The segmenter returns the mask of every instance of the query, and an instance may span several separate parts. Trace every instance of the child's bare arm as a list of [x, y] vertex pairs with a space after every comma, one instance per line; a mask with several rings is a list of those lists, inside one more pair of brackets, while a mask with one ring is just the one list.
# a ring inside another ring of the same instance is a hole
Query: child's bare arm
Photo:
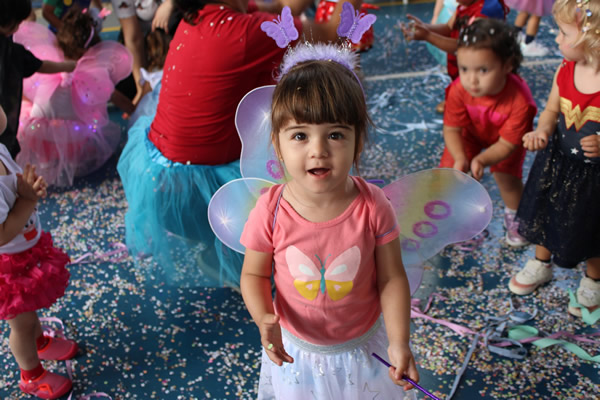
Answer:
[[510, 156], [517, 146], [500, 137], [498, 141], [473, 158], [470, 168], [473, 176], [475, 179], [480, 180], [483, 175], [484, 168], [496, 164]]
[[16, 237], [23, 229], [29, 218], [35, 209], [38, 200], [46, 195], [46, 183], [43, 178], [35, 173], [35, 168], [27, 164], [22, 174], [17, 174], [17, 188], [18, 196], [6, 219], [0, 226], [0, 245], [4, 245]]
[[403, 385], [406, 391], [413, 386], [401, 380], [404, 374], [418, 383], [419, 377], [414, 358], [409, 345], [410, 339], [410, 289], [408, 279], [402, 263], [400, 243], [398, 237], [391, 242], [376, 247], [376, 254], [377, 284], [389, 342], [388, 354], [391, 364], [396, 366], [396, 368], [391, 367], [389, 373], [391, 378], [396, 384]]
[[446, 147], [454, 160], [453, 168], [459, 170], [463, 172], [467, 172], [469, 170], [469, 166], [462, 142], [462, 128], [458, 127], [453, 127], [444, 125], [443, 130], [443, 134]]
[[259, 329], [261, 337], [261, 342], [267, 351], [267, 354], [272, 361], [280, 366], [285, 362], [293, 362], [292, 357], [288, 355], [283, 346], [279, 321], [279, 316], [275, 314], [271, 294], [271, 276], [272, 254], [259, 252], [250, 249], [246, 249], [241, 277], [241, 288], [243, 299], [249, 312]]
[[402, 26], [403, 33], [406, 38], [412, 40], [424, 40], [431, 44], [448, 53], [452, 53], [456, 52], [457, 44], [457, 40], [450, 37], [451, 29], [449, 24], [429, 24], [425, 23], [415, 16], [408, 14], [407, 17], [412, 23]]
[[76, 62], [71, 60], [66, 60], [62, 62], [56, 62], [44, 60], [41, 67], [39, 68], [37, 72], [42, 73], [50, 74], [54, 73], [67, 72], [72, 72], [76, 66]]
[[561, 67], [560, 65], [555, 74], [553, 81], [552, 88], [545, 107], [538, 120], [538, 124], [535, 130], [524, 135], [523, 140], [523, 144], [525, 148], [531, 151], [535, 151], [545, 148], [551, 135], [555, 129], [560, 109], [560, 98], [558, 88], [556, 81], [558, 73]]
[[121, 92], [119, 90], [115, 89], [112, 94], [110, 99], [113, 103], [117, 107], [124, 112], [130, 115], [135, 111], [135, 107], [132, 101], [126, 96]]

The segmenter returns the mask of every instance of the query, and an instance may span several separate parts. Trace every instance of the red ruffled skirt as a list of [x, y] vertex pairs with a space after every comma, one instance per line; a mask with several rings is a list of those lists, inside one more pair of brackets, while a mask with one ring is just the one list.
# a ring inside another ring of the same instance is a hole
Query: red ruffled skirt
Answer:
[[59, 298], [63, 296], [69, 282], [70, 274], [65, 266], [70, 262], [69, 256], [62, 250], [54, 247], [50, 233], [42, 232], [39, 240], [35, 246], [20, 253], [0, 255], [0, 319], [9, 320], [22, 313], [49, 307]]

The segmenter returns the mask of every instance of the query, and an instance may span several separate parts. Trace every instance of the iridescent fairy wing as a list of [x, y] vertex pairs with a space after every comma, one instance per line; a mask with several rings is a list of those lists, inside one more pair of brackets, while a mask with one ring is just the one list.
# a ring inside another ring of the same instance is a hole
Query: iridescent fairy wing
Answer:
[[241, 176], [249, 178], [260, 178], [282, 184], [285, 180], [285, 171], [276, 154], [271, 142], [271, 108], [272, 96], [275, 86], [271, 85], [257, 88], [247, 93], [238, 105], [235, 118], [236, 127], [242, 143], [242, 149], [240, 159]]
[[[64, 61], [64, 57], [62, 52], [58, 47], [55, 35], [46, 27], [38, 23], [25, 21], [20, 24], [18, 31], [13, 36], [14, 42], [22, 44], [28, 50], [38, 58], [44, 60], [58, 62]], [[26, 98], [35, 103], [41, 101], [45, 101], [50, 98], [63, 79], [62, 74], [46, 74], [36, 73], [23, 80], [23, 93]]]
[[479, 182], [458, 170], [438, 168], [421, 171], [406, 176], [384, 187], [384, 191], [396, 212], [401, 234], [402, 259], [408, 274], [412, 293], [419, 287], [422, 275], [422, 263], [442, 250], [446, 245], [470, 239], [483, 231], [490, 222], [492, 215], [492, 204], [488, 193]]
[[115, 85], [130, 74], [132, 69], [132, 57], [129, 51], [122, 45], [112, 40], [99, 43], [88, 49], [83, 57], [78, 60], [77, 65], [72, 75], [72, 101], [73, 107], [79, 118], [87, 123], [103, 126], [107, 123], [108, 117], [106, 105], [114, 90]]
[[242, 231], [251, 211], [254, 207], [259, 197], [273, 185], [273, 182], [256, 178], [243, 178], [231, 181], [221, 187], [212, 197], [208, 207], [208, 218], [211, 228], [215, 234], [225, 245], [238, 252], [243, 254], [245, 250], [244, 246], [240, 243], [240, 239]]

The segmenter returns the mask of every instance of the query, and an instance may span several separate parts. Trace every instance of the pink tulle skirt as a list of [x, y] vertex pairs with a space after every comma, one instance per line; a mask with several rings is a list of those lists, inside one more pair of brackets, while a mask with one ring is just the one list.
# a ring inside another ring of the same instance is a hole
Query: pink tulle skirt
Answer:
[[506, 5], [515, 10], [520, 11], [524, 11], [536, 16], [546, 16], [552, 14], [552, 7], [555, 0], [505, 0]]
[[28, 163], [36, 166], [38, 174], [44, 177], [48, 184], [59, 186], [65, 186], [72, 185], [75, 177], [85, 176], [101, 167], [115, 151], [119, 144], [121, 137], [120, 126], [113, 122], [109, 122], [102, 127], [90, 124], [86, 124], [80, 121], [56, 119], [36, 118], [31, 117], [23, 121], [18, 133], [18, 139], [21, 146], [21, 151], [15, 160], [22, 166]]
[[11, 319], [22, 313], [49, 307], [59, 298], [63, 296], [68, 284], [70, 275], [65, 266], [70, 262], [69, 256], [60, 249], [54, 247], [50, 233], [42, 232], [40, 239], [35, 246], [18, 254], [0, 254], [0, 319], [6, 320]]

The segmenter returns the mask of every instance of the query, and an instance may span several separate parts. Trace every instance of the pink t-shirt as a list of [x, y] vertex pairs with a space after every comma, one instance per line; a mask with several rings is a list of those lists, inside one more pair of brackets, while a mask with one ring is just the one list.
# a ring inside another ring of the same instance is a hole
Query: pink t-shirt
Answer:
[[260, 197], [246, 224], [240, 243], [253, 250], [273, 254], [274, 264], [274, 277], [277, 293], [274, 303], [276, 312], [281, 318], [282, 327], [307, 342], [320, 345], [334, 345], [356, 338], [366, 333], [379, 317], [381, 310], [376, 278], [375, 247], [388, 243], [398, 237], [399, 233], [394, 210], [382, 190], [358, 177], [352, 177], [360, 193], [342, 214], [332, 220], [318, 223], [310, 222], [299, 215], [281, 195], [284, 185], [276, 185]]

